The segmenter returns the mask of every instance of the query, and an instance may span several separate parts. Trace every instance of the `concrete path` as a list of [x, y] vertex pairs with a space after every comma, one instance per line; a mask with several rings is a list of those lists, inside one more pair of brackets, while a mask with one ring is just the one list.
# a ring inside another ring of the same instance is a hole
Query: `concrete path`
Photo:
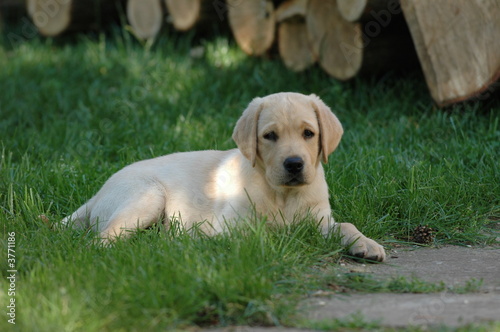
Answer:
[[437, 249], [433, 248], [424, 248], [402, 249], [396, 251], [392, 251], [386, 264], [370, 265], [368, 271], [372, 271], [376, 275], [385, 277], [402, 275], [409, 277], [413, 276], [426, 281], [435, 282], [443, 281], [449, 286], [453, 286], [462, 285], [472, 279], [483, 280], [482, 289], [485, 291], [496, 291], [500, 292], [500, 247], [478, 248], [452, 246], [448, 246]]
[[457, 294], [447, 291], [434, 294], [396, 294], [392, 293], [335, 295], [324, 298], [308, 298], [304, 305], [307, 312], [306, 317], [311, 320], [340, 319], [359, 313], [368, 321], [379, 321], [382, 326], [403, 327], [412, 325], [427, 326], [437, 325], [460, 326], [472, 323], [481, 323], [489, 321], [500, 321], [500, 248], [473, 248], [449, 246], [438, 249], [421, 248], [415, 249], [402, 249], [391, 252], [387, 263], [374, 265], [354, 264], [346, 264], [343, 268], [357, 272], [364, 272], [372, 274], [377, 278], [387, 278], [399, 276], [413, 277], [430, 282], [444, 282], [447, 286], [463, 288], [470, 280], [482, 281], [479, 292], [464, 294]]
[[[345, 264], [342, 268], [348, 271], [369, 273], [378, 278], [389, 278], [397, 276], [415, 277], [430, 282], [444, 282], [447, 286], [456, 287], [464, 286], [470, 279], [483, 280], [479, 291], [465, 294], [457, 294], [447, 291], [431, 294], [405, 294], [387, 293], [369, 294], [355, 293], [347, 294], [317, 293], [304, 300], [300, 305], [304, 317], [311, 321], [324, 321], [354, 317], [363, 317], [365, 322], [377, 321], [380, 325], [388, 327], [398, 327], [418, 326], [430, 328], [443, 325], [454, 327], [470, 324], [479, 324], [495, 321], [500, 323], [500, 247], [490, 248], [473, 248], [453, 246], [440, 248], [411, 248], [392, 250], [386, 264]], [[282, 331], [306, 331], [301, 329], [270, 328], [231, 327], [213, 331], [263, 331], [267, 332]]]

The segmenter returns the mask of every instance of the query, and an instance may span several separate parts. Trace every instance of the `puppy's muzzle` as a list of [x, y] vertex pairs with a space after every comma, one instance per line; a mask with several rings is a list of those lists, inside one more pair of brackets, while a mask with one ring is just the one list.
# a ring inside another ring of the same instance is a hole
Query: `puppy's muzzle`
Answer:
[[304, 166], [304, 160], [300, 157], [287, 157], [283, 163], [283, 166], [287, 173], [287, 180], [285, 185], [290, 186], [294, 186], [304, 184], [304, 178], [303, 174]]

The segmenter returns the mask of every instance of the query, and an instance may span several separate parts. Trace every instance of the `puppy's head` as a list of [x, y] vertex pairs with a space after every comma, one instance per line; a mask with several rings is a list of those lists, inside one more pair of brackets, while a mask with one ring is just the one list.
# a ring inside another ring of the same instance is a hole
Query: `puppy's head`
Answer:
[[244, 156], [249, 159], [253, 166], [262, 167], [265, 171], [267, 180], [271, 185], [283, 187], [291, 187], [309, 184], [314, 179], [320, 161], [327, 162], [329, 154], [333, 152], [339, 143], [343, 132], [342, 126], [337, 118], [325, 104], [315, 95], [308, 96], [297, 93], [278, 93], [261, 98], [255, 98], [249, 105], [237, 123], [233, 134], [233, 138]]

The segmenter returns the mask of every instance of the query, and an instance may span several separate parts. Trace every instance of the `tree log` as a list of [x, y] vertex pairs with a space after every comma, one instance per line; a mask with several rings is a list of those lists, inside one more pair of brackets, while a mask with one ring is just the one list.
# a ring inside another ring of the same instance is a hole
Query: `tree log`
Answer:
[[315, 60], [313, 55], [308, 45], [307, 27], [305, 21], [305, 17], [307, 4], [307, 0], [289, 0], [280, 5], [276, 12], [276, 18], [279, 24], [278, 31], [278, 46], [280, 55], [286, 67], [294, 71], [302, 71], [314, 64]]
[[169, 22], [171, 22], [176, 30], [182, 31], [186, 31], [194, 27], [194, 26], [199, 19], [201, 10], [201, 4], [202, 0], [165, 0], [165, 3], [169, 17]]
[[27, 6], [28, 12], [41, 35], [48, 36], [57, 36], [66, 32], [77, 31], [95, 30], [99, 29], [113, 21], [117, 18], [119, 13], [118, 8], [123, 4], [123, 0], [27, 0]]
[[307, 5], [308, 0], [287, 0], [279, 5], [279, 6], [276, 10], [275, 16], [277, 22], [281, 22], [296, 16], [302, 17], [306, 17]]
[[309, 0], [307, 9], [306, 20], [310, 44], [314, 55], [316, 56], [321, 67], [332, 76], [340, 80], [348, 80], [360, 73], [379, 74], [389, 70], [395, 70], [416, 65], [416, 57], [414, 48], [406, 25], [401, 14], [374, 19], [364, 24], [346, 21], [340, 14], [335, 0]]
[[278, 29], [278, 41], [279, 53], [286, 67], [297, 72], [302, 71], [313, 65], [315, 63], [315, 59], [308, 45], [308, 41], [307, 26], [303, 18], [293, 18], [280, 23]]
[[193, 28], [197, 25], [203, 25], [208, 22], [213, 23], [215, 17], [222, 21], [220, 14], [218, 11], [220, 6], [224, 6], [223, 1], [219, 0], [165, 0], [165, 4], [168, 12], [168, 21], [173, 24], [175, 29], [181, 31], [187, 31]]
[[493, 87], [493, 83], [500, 78], [500, 2], [496, 0], [454, 0], [440, 1], [438, 6], [433, 0], [401, 0], [402, 8], [410, 29], [430, 93], [438, 105], [443, 106], [469, 99]]
[[341, 80], [346, 80], [355, 76], [361, 68], [363, 56], [362, 26], [358, 23], [352, 23], [343, 19], [338, 10], [336, 0], [309, 0], [306, 15], [306, 19], [308, 38], [312, 52], [322, 68], [332, 76]]
[[164, 13], [161, 0], [127, 0], [127, 17], [134, 33], [139, 39], [154, 39], [160, 30], [164, 19]]
[[337, 0], [337, 4], [340, 15], [346, 20], [350, 22], [366, 21], [373, 18], [373, 14], [383, 10], [387, 10], [388, 12], [392, 13], [400, 10], [399, 0]]
[[227, 0], [229, 23], [230, 27], [237, 42], [241, 49], [246, 53], [250, 55], [262, 55], [272, 46], [275, 36], [275, 15], [273, 2], [268, 0]]

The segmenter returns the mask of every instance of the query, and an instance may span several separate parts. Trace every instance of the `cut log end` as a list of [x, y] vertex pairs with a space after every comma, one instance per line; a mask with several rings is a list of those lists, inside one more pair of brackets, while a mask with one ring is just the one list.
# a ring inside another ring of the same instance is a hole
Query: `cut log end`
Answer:
[[359, 71], [361, 67], [363, 58], [363, 45], [361, 27], [360, 23], [352, 23], [345, 20], [340, 16], [335, 0], [309, 0], [306, 17], [308, 36], [312, 51], [322, 68], [328, 73], [334, 77], [341, 80], [347, 80], [355, 76]]
[[57, 2], [51, 3], [47, 3], [42, 0], [27, 0], [27, 6], [28, 12], [33, 21], [33, 22], [38, 29], [41, 35], [47, 36], [49, 37], [58, 35], [65, 31], [69, 27], [71, 20], [71, 10], [73, 1], [69, 0], [61, 3]]
[[373, 15], [380, 15], [381, 12], [386, 13], [395, 14], [396, 12], [400, 12], [399, 0], [337, 0], [337, 5], [340, 15], [346, 20], [350, 22], [366, 22], [374, 19]]
[[308, 43], [307, 26], [305, 22], [308, 0], [288, 0], [280, 4], [276, 11], [276, 19], [278, 23], [278, 47], [280, 55], [286, 67], [297, 72], [302, 71], [314, 64], [315, 60]]
[[337, 5], [340, 15], [346, 20], [351, 22], [355, 22], [359, 20], [363, 14], [367, 5], [368, 0], [337, 0]]
[[361, 69], [363, 62], [363, 43], [361, 37], [362, 24], [345, 22], [338, 22], [338, 30], [328, 32], [325, 36], [324, 42], [320, 44], [319, 53], [319, 63], [324, 70], [332, 76], [340, 80], [349, 80], [358, 74]]
[[152, 39], [156, 37], [161, 28], [163, 21], [163, 9], [161, 4], [161, 0], [127, 0], [127, 17], [135, 35], [140, 39]]
[[297, 18], [295, 19], [290, 19], [280, 23], [278, 31], [278, 46], [280, 55], [286, 67], [297, 72], [305, 70], [315, 62], [314, 56], [307, 45], [308, 43], [307, 38], [307, 28], [304, 19]]
[[250, 55], [262, 55], [271, 47], [274, 41], [275, 31], [275, 15], [273, 1], [253, 1], [227, 0], [229, 23], [230, 27], [237, 42], [241, 49], [246, 53]]
[[201, 11], [201, 4], [202, 0], [165, 0], [165, 3], [169, 17], [169, 21], [173, 24], [174, 28], [180, 31], [186, 31], [194, 27], [199, 20]]
[[276, 21], [279, 22], [298, 16], [303, 18], [306, 16], [307, 4], [308, 0], [287, 0], [281, 4], [276, 10]]

